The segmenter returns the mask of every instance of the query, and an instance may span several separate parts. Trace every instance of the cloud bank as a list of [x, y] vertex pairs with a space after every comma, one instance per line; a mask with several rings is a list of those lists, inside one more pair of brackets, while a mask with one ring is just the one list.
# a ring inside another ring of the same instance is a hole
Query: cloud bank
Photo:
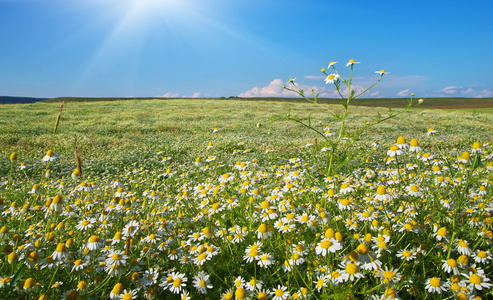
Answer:
[[483, 88], [479, 86], [472, 86], [466, 87], [458, 86], [460, 87], [454, 86], [449, 86], [434, 92], [433, 95], [439, 97], [472, 97], [476, 98], [491, 97], [493, 96], [493, 91], [488, 90]]

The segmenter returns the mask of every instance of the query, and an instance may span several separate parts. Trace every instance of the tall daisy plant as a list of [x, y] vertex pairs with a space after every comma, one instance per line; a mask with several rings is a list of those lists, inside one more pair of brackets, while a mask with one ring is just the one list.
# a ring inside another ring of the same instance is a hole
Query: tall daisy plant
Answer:
[[388, 72], [384, 70], [376, 71], [379, 77], [374, 84], [357, 92], [353, 80], [354, 65], [361, 63], [352, 59], [347, 62], [345, 66], [350, 68], [350, 74], [348, 79], [344, 79], [335, 67], [338, 62], [331, 61], [326, 68], [322, 68], [321, 72], [326, 76], [324, 80], [326, 84], [334, 85], [335, 88], [341, 100], [340, 103], [343, 108], [343, 113], [336, 113], [329, 105], [320, 102], [320, 94], [311, 89], [311, 97], [298, 85], [292, 77], [289, 81], [289, 86], [283, 85], [283, 88], [297, 94], [306, 100], [318, 106], [329, 113], [331, 117], [339, 121], [339, 128], [333, 130], [328, 126], [321, 129], [313, 124], [310, 117], [305, 121], [296, 116], [291, 115], [288, 111], [285, 117], [273, 120], [290, 120], [298, 123], [320, 136], [329, 146], [322, 149], [328, 154], [327, 174], [333, 174], [348, 162], [360, 156], [355, 151], [346, 151], [351, 145], [368, 128], [389, 120], [409, 111], [414, 107], [422, 103], [424, 99], [414, 100], [414, 93], [408, 100], [407, 105], [404, 109], [397, 112], [389, 108], [387, 116], [382, 116], [379, 112], [371, 121], [365, 120], [364, 125], [357, 129], [349, 130], [347, 125], [350, 104], [376, 86]]

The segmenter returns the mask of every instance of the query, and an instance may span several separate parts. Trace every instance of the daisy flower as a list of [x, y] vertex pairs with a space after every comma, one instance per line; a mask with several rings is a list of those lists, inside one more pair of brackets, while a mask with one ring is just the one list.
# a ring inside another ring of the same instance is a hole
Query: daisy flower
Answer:
[[147, 270], [146, 270], [142, 276], [143, 276], [141, 280], [140, 278], [139, 285], [147, 286], [150, 286], [156, 284], [159, 276], [159, 273], [157, 269], [156, 268], [152, 268]]
[[316, 281], [312, 282], [315, 283], [317, 291], [320, 292], [322, 288], [327, 287], [327, 282], [329, 281], [328, 276], [324, 275], [318, 275]]
[[487, 289], [493, 286], [491, 285], [493, 284], [487, 283], [491, 280], [483, 274], [479, 273], [474, 273], [470, 272], [469, 274], [463, 273], [462, 275], [466, 277], [465, 283], [466, 283], [469, 289], [471, 289], [482, 290], [483, 288]]
[[398, 146], [392, 146], [387, 152], [387, 156], [392, 157], [398, 156], [402, 154], [403, 153]]
[[452, 273], [452, 271], [454, 275], [456, 275], [460, 274], [460, 270], [459, 272], [457, 261], [454, 259], [451, 258], [447, 260], [442, 260], [443, 266], [442, 264], [442, 269], [447, 273]]
[[429, 136], [433, 134], [437, 133], [437, 131], [435, 129], [431, 128], [429, 130], [428, 128], [427, 135]]
[[201, 271], [194, 276], [193, 281], [193, 285], [200, 293], [205, 294], [207, 293], [207, 289], [212, 289], [213, 287], [209, 279], [209, 275], [206, 274], [202, 271]]
[[246, 288], [247, 289], [253, 292], [256, 290], [259, 291], [262, 289], [263, 283], [263, 282], [254, 278], [253, 277], [250, 281], [245, 284]]
[[71, 270], [71, 272], [77, 271], [81, 271], [82, 270], [89, 265], [88, 262], [84, 262], [80, 259], [73, 261], [74, 264]]
[[426, 280], [426, 287], [425, 285], [426, 290], [430, 293], [436, 293], [440, 294], [443, 292], [447, 291], [449, 285], [447, 282], [443, 283], [440, 278], [436, 277], [433, 277]]
[[422, 151], [422, 149], [418, 144], [418, 140], [416, 139], [412, 139], [410, 143], [409, 152], [418, 153]]
[[326, 84], [333, 83], [340, 77], [338, 74], [333, 73], [333, 74], [328, 75], [325, 79], [325, 82]]
[[[124, 290], [123, 286], [121, 283], [117, 283], [113, 288], [109, 296], [111, 300], [117, 300], [122, 299], [123, 294]], [[66, 297], [62, 299], [70, 299]], [[75, 298], [69, 298], [72, 299], [77, 299]]]
[[285, 286], [278, 285], [278, 287], [273, 289], [271, 293], [271, 295], [274, 297], [271, 299], [276, 300], [284, 300], [291, 296], [290, 295], [289, 291], [287, 291], [287, 287]]
[[49, 162], [57, 160], [59, 157], [59, 155], [54, 153], [52, 150], [48, 150], [47, 153], [42, 159], [43, 162]]
[[97, 250], [103, 247], [103, 243], [100, 241], [100, 237], [96, 235], [91, 235], [91, 237], [89, 239], [86, 247], [90, 250]]
[[377, 272], [377, 277], [381, 279], [383, 283], [387, 284], [396, 283], [400, 280], [401, 276], [397, 269], [392, 268], [388, 269], [387, 265], [384, 269], [380, 268]]
[[68, 250], [65, 244], [66, 243], [61, 243], [57, 245], [56, 249], [51, 255], [52, 258], [56, 261], [64, 261], [68, 256]]
[[485, 251], [481, 250], [479, 250], [474, 253], [474, 260], [478, 263], [486, 264], [490, 263], [492, 259], [491, 254], [489, 250]]
[[456, 250], [461, 254], [469, 256], [472, 255], [472, 251], [470, 247], [469, 248], [469, 244], [467, 241], [460, 239], [458, 240], [457, 241]]
[[125, 251], [121, 250], [116, 250], [112, 252], [111, 252], [107, 259], [105, 260], [107, 265], [111, 265], [114, 264], [124, 266], [128, 257], [129, 256], [125, 255]]
[[386, 71], [382, 69], [383, 70], [377, 71], [374, 72], [377, 74], [379, 74], [383, 76], [384, 74], [388, 74], [390, 73]]
[[381, 201], [385, 201], [384, 202], [388, 201], [392, 199], [392, 196], [389, 194], [388, 194], [385, 186], [378, 186], [376, 195], [374, 195], [374, 199]]
[[268, 253], [263, 253], [258, 260], [258, 265], [262, 267], [267, 268], [274, 263], [274, 261], [272, 255]]
[[404, 149], [408, 149], [409, 147], [409, 146], [406, 142], [406, 141], [405, 137], [401, 136], [397, 138], [397, 141], [396, 146], [398, 146], [400, 150]]
[[333, 67], [337, 62], [338, 64], [338, 61], [334, 62], [335, 61], [331, 61], [328, 65], [327, 69], [328, 68]]
[[443, 239], [448, 242], [447, 234], [448, 232], [446, 227], [442, 227], [438, 229], [438, 226], [435, 226], [435, 231], [432, 236], [436, 238], [439, 242], [440, 241]]
[[96, 219], [92, 218], [88, 218], [90, 219], [84, 219], [81, 221], [76, 225], [76, 229], [80, 231], [85, 231], [93, 227], [96, 222]]
[[341, 264], [340, 263], [340, 267], [344, 269], [340, 272], [341, 276], [340, 278], [340, 282], [353, 281], [359, 278], [364, 278], [363, 274], [359, 272], [358, 265], [355, 263], [349, 263], [345, 264], [347, 265]]
[[186, 285], [187, 280], [188, 281], [187, 277], [184, 276], [186, 275], [178, 272], [173, 272], [171, 275], [172, 279], [172, 283], [170, 283], [169, 288], [170, 291], [175, 294], [179, 294]]
[[408, 195], [418, 197], [423, 195], [422, 191], [421, 191], [420, 187], [414, 184], [413, 184], [406, 187], [406, 192], [407, 190]]
[[357, 62], [353, 59], [351, 59], [351, 61], [350, 59], [346, 65], [346, 67], [351, 65], [352, 66], [357, 63], [361, 63], [359, 62]]
[[397, 257], [403, 259], [401, 260], [411, 261], [416, 258], [415, 254], [412, 252], [408, 250], [399, 250], [396, 255]]
[[131, 237], [135, 235], [138, 232], [139, 228], [139, 224], [137, 221], [133, 220], [132, 221], [125, 225], [125, 226], [122, 232], [123, 236], [127, 238], [127, 237]]
[[325, 239], [318, 243], [316, 248], [315, 250], [317, 255], [321, 255], [325, 257], [328, 253], [329, 252], [335, 253], [337, 251], [342, 249], [343, 247], [341, 243], [340, 243], [336, 240], [332, 238], [328, 239]]

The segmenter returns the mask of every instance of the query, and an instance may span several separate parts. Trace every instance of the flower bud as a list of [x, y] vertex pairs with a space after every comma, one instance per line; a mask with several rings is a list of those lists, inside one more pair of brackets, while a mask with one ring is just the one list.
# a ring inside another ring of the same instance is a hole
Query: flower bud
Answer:
[[18, 157], [16, 153], [14, 151], [10, 156], [10, 161], [13, 162], [17, 161]]

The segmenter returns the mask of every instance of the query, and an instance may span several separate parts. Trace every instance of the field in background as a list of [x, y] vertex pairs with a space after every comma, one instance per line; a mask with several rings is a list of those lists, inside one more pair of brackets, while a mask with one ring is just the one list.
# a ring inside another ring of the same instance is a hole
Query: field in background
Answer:
[[[424, 104], [420, 105], [420, 109], [432, 108], [447, 109], [463, 109], [482, 110], [484, 108], [493, 108], [493, 98], [425, 98]], [[359, 106], [380, 107], [403, 108], [407, 106], [407, 98], [358, 98], [352, 102], [352, 105]], [[189, 101], [218, 100], [225, 101], [233, 101], [276, 102], [280, 102], [303, 103], [305, 100], [298, 98], [246, 98], [232, 97], [226, 98], [225, 97], [212, 99], [206, 98], [199, 98], [185, 99]], [[156, 100], [156, 98], [85, 98], [63, 97], [44, 100], [44, 102], [53, 102], [58, 103], [63, 101], [68, 102], [89, 102], [112, 101], [141, 100]], [[340, 104], [340, 99], [319, 98], [319, 103], [330, 104]], [[178, 100], [185, 100], [182, 98], [175, 99], [169, 98], [159, 98], [157, 99], [165, 101]], [[490, 112], [492, 110], [485, 110]]]
[[[317, 107], [301, 100], [285, 101], [258, 100], [186, 99], [160, 100], [129, 100], [123, 101], [65, 102], [57, 135], [53, 137], [53, 129], [60, 102], [50, 103], [44, 102], [2, 106], [0, 113], [0, 133], [1, 155], [6, 159], [11, 152], [17, 152], [23, 160], [40, 159], [49, 148], [61, 154], [62, 159], [73, 161], [74, 141], [77, 134], [82, 157], [87, 161], [104, 159], [104, 163], [137, 161], [161, 151], [170, 156], [191, 159], [208, 154], [206, 148], [209, 142], [214, 143], [214, 154], [230, 157], [235, 150], [247, 150], [242, 156], [264, 157], [264, 152], [268, 149], [276, 150], [267, 157], [288, 157], [296, 154], [309, 142], [314, 142], [316, 136], [293, 122], [281, 121], [268, 124], [272, 118], [285, 116], [288, 112], [306, 120], [310, 114], [313, 124], [320, 124], [320, 128], [327, 126], [338, 128], [337, 119], [327, 118], [328, 114]], [[423, 106], [415, 111], [369, 129], [357, 144], [366, 147], [377, 141], [385, 147], [391, 146], [399, 135], [403, 135], [407, 138], [417, 138], [424, 147], [432, 141], [425, 134], [430, 127], [437, 130], [436, 140], [441, 140], [446, 147], [452, 149], [471, 145], [473, 141], [492, 142], [493, 115], [474, 109], [452, 111], [428, 109]], [[348, 123], [353, 130], [363, 126], [364, 120], [371, 120], [379, 112], [383, 117], [389, 111], [383, 108], [358, 106], [351, 108]], [[338, 105], [328, 105], [332, 110], [343, 112]], [[219, 132], [213, 134], [213, 128], [220, 128]], [[7, 165], [9, 160], [2, 160]]]

